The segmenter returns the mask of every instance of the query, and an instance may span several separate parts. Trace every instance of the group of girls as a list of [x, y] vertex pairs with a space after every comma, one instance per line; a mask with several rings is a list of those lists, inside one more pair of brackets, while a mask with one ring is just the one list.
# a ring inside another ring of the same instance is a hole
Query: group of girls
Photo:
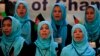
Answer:
[[[28, 4], [24, 1], [18, 1], [15, 6], [15, 11], [14, 16], [8, 16], [3, 18], [2, 23], [2, 35], [0, 43], [0, 56], [94, 56], [98, 54], [100, 54], [98, 49], [100, 46], [100, 27], [100, 21], [99, 23], [100, 17], [100, 12], [99, 14], [98, 10], [95, 5], [87, 6], [86, 10], [85, 11], [85, 20], [84, 24], [76, 24], [72, 26], [66, 21], [66, 14], [67, 16], [66, 6], [62, 3], [56, 3], [53, 7], [52, 11], [51, 12], [51, 24], [49, 21], [43, 20], [45, 19], [39, 21], [39, 23], [36, 23], [31, 20], [29, 15], [29, 11]], [[41, 15], [40, 17], [37, 18], [41, 18]]]

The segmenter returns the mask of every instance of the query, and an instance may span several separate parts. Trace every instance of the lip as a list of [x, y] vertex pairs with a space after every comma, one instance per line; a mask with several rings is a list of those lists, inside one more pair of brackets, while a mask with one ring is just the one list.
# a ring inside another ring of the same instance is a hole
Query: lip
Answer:
[[75, 38], [79, 38], [81, 37], [77, 37]]
[[25, 14], [22, 12], [20, 12], [20, 14]]
[[10, 31], [5, 31], [3, 32], [8, 33]]
[[59, 18], [61, 16], [56, 16], [54, 17]]
[[41, 34], [44, 35], [48, 35], [46, 34]]

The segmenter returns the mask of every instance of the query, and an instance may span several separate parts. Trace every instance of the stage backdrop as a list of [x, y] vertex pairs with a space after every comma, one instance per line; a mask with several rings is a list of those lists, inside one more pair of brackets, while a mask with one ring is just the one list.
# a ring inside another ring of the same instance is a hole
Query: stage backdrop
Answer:
[[[28, 1], [27, 2], [29, 5], [31, 19], [34, 21], [34, 20], [39, 13], [43, 13], [41, 14], [43, 15], [45, 19], [50, 21], [50, 15], [52, 8], [52, 6], [55, 4], [53, 3], [62, 2], [66, 5], [67, 11], [67, 15], [66, 20], [69, 24], [73, 25], [74, 23], [73, 15], [82, 23], [84, 23], [84, 11], [86, 7], [86, 6], [96, 4], [94, 5], [98, 5], [97, 6], [100, 11], [100, 0], [26, 0], [24, 1]], [[9, 0], [13, 2], [17, 0]]]

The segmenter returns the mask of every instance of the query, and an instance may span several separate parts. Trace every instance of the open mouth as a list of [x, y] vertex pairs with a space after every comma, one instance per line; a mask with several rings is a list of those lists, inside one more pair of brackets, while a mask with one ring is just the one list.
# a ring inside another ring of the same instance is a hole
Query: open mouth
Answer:
[[59, 18], [61, 16], [56, 16], [54, 17]]
[[41, 34], [45, 36], [48, 34]]
[[76, 37], [78, 39], [81, 37]]
[[25, 13], [21, 12], [19, 13], [22, 15]]
[[5, 34], [9, 34], [11, 32], [7, 31], [4, 31]]

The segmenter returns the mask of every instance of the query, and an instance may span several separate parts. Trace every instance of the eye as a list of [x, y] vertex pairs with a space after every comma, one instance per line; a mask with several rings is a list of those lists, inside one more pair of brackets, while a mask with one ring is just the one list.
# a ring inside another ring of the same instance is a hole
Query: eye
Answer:
[[91, 12], [91, 14], [94, 14], [94, 12]]
[[43, 30], [43, 28], [42, 26], [40, 30]]
[[11, 27], [11, 24], [6, 25], [9, 27]]
[[81, 30], [78, 32], [83, 32]]
[[57, 11], [60, 13], [61, 13], [61, 10]]
[[26, 9], [24, 5], [22, 8], [25, 9]]
[[44, 28], [47, 29], [49, 29], [49, 27]]
[[89, 14], [87, 11], [86, 14]]
[[17, 9], [20, 9], [20, 6], [18, 6]]
[[76, 33], [76, 31], [73, 32]]
[[55, 9], [53, 12], [57, 12]]

